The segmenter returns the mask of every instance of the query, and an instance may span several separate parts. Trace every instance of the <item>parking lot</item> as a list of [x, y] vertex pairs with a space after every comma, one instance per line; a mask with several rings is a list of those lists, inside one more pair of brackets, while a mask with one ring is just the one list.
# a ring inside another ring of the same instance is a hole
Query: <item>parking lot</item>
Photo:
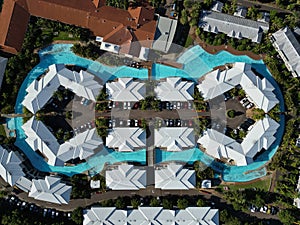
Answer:
[[228, 118], [227, 116], [227, 126], [233, 129], [235, 129], [240, 125], [247, 119], [246, 116], [246, 108], [242, 106], [242, 105], [237, 99], [233, 99], [231, 98], [225, 102], [226, 106], [226, 110], [231, 110], [229, 109], [235, 110], [236, 114], [237, 115], [233, 118]]

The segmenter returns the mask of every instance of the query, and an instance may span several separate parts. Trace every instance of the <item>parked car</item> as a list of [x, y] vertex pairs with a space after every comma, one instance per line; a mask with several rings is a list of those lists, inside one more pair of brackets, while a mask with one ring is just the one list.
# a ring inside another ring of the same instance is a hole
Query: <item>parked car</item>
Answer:
[[251, 103], [247, 105], [246, 108], [249, 109], [253, 107], [254, 105], [254, 104], [250, 102]]
[[241, 104], [243, 104], [247, 101], [249, 100], [245, 97], [246, 98], [244, 98], [241, 100], [240, 101]]
[[248, 103], [249, 105], [250, 103], [247, 99], [242, 105], [243, 107], [247, 107]]
[[231, 97], [229, 93], [227, 92], [226, 92], [222, 95], [224, 95], [224, 100], [226, 101], [230, 99]]
[[129, 118], [127, 121], [127, 126], [130, 126], [131, 124], [131, 120]]

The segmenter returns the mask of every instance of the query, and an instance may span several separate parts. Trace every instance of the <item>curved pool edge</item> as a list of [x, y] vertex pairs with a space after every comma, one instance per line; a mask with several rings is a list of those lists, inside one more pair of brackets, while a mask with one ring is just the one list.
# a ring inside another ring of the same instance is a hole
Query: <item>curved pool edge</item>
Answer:
[[[20, 88], [15, 107], [16, 113], [21, 113], [22, 109], [21, 100], [24, 99], [26, 91], [26, 87], [35, 79], [44, 72], [48, 65], [55, 63], [75, 64], [76, 65], [85, 67], [89, 69], [96, 65], [99, 71], [107, 71], [108, 76], [109, 76], [116, 71], [120, 71], [122, 69], [108, 68], [100, 63], [80, 57], [70, 51], [72, 44], [57, 44], [46, 47], [39, 52], [41, 62], [36, 66], [32, 70], [26, 77]], [[280, 119], [280, 128], [281, 132], [277, 132], [276, 143], [271, 151], [268, 150], [268, 161], [262, 160], [249, 165], [249, 167], [245, 168], [229, 166], [212, 165], [211, 158], [206, 162], [218, 173], [221, 173], [224, 181], [241, 182], [249, 181], [258, 178], [262, 174], [256, 174], [256, 177], [251, 177], [250, 173], [245, 173], [251, 171], [254, 173], [267, 163], [273, 157], [277, 150], [282, 138], [284, 130], [284, 116], [282, 115]], [[201, 51], [200, 57], [202, 54], [211, 55], [208, 57], [219, 57], [223, 59], [219, 60], [204, 60], [200, 58], [201, 62], [199, 65], [205, 65], [206, 70], [211, 69], [218, 65], [218, 63], [228, 60], [227, 55], [234, 61], [235, 58], [240, 59], [235, 61], [245, 60], [253, 65], [267, 74], [268, 80], [272, 80], [272, 84], [276, 87], [275, 91], [277, 91], [276, 95], [283, 100], [283, 96], [278, 85], [264, 64], [263, 60], [255, 60], [247, 56], [236, 56], [224, 50], [221, 51], [216, 54], [212, 54], [208, 53], [199, 46]], [[92, 156], [86, 164], [80, 164], [74, 167], [78, 169], [70, 169], [70, 166], [66, 169], [61, 169], [67, 167], [51, 167], [43, 160], [44, 164], [35, 164], [36, 168], [40, 166], [46, 172], [56, 172], [68, 175], [83, 172], [95, 168], [89, 163], [94, 160]], [[16, 144], [24, 147], [19, 143], [25, 142], [23, 130], [21, 128], [17, 130], [17, 139]], [[184, 66], [182, 70], [186, 75], [189, 70], [198, 71], [193, 69], [193, 67], [189, 68]], [[101, 170], [106, 162], [102, 161], [100, 166], [97, 166], [97, 171], [102, 171]], [[280, 101], [280, 110], [284, 112], [284, 102]], [[202, 76], [206, 73], [203, 69], [201, 74], [197, 72], [197, 78]], [[65, 58], [64, 52], [59, 51], [59, 46], [62, 46], [61, 50], [66, 51], [67, 56], [69, 57]], [[57, 63], [55, 60], [57, 59], [51, 54], [58, 54]], [[33, 70], [37, 70], [37, 74], [31, 75]], [[194, 79], [195, 73], [191, 77]], [[17, 120], [15, 120], [15, 125], [17, 125]], [[237, 178], [236, 174], [240, 174]], [[30, 151], [36, 154], [33, 150]], [[197, 53], [192, 52], [192, 54], [196, 54]], [[208, 157], [211, 156], [204, 154]]]

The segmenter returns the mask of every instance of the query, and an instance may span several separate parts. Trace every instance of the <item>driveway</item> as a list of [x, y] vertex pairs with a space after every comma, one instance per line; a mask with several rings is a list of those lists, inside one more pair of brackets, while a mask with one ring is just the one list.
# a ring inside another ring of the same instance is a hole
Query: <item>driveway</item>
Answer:
[[230, 118], [226, 116], [227, 120], [227, 126], [233, 129], [235, 129], [240, 125], [247, 119], [246, 116], [246, 110], [240, 103], [237, 99], [230, 99], [225, 102], [226, 107], [226, 111], [231, 110], [235, 110], [236, 114], [237, 115], [233, 118]]

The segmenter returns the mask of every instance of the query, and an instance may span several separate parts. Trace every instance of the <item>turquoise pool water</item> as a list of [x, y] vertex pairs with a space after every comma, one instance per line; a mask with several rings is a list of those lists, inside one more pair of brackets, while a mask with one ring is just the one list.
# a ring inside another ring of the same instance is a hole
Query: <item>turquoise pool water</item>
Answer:
[[[224, 180], [227, 181], [231, 181], [240, 182], [252, 180], [266, 175], [266, 170], [264, 166], [275, 154], [280, 144], [284, 131], [285, 119], [283, 115], [280, 116], [280, 126], [276, 134], [276, 140], [269, 149], [257, 158], [255, 162], [247, 166], [228, 166], [214, 161], [213, 158], [203, 153], [200, 149], [196, 148], [181, 152], [169, 152], [157, 150], [157, 162], [174, 161], [172, 160], [190, 163], [199, 160], [211, 167], [217, 172], [221, 173]], [[183, 70], [192, 77], [189, 78], [196, 80], [217, 66], [224, 65], [225, 63], [242, 62], [250, 63], [256, 70], [270, 81], [275, 88], [275, 93], [279, 100], [280, 104], [280, 110], [284, 112], [284, 99], [279, 87], [262, 60], [254, 60], [246, 56], [236, 56], [226, 51], [222, 51], [214, 55], [208, 53], [199, 46], [194, 46], [179, 57], [177, 62], [184, 64]], [[171, 74], [174, 69], [168, 69], [168, 67], [162, 67], [164, 71], [163, 75]]]
[[[15, 113], [22, 113], [22, 107], [21, 103], [26, 95], [26, 88], [47, 69], [49, 65], [58, 63], [69, 64], [74, 64], [85, 68], [100, 77], [104, 81], [115, 78], [115, 73], [119, 76], [123, 75], [131, 77], [137, 77], [142, 76], [141, 79], [145, 78], [144, 71], [141, 72], [137, 69], [126, 67], [108, 67], [94, 61], [76, 56], [70, 49], [72, 45], [68, 44], [55, 44], [57, 45], [52, 45], [44, 49], [39, 52], [40, 59], [40, 63], [32, 69], [20, 87], [16, 102], [15, 109]], [[112, 163], [126, 161], [135, 161], [144, 164], [146, 158], [145, 149], [140, 151], [125, 153], [120, 153], [106, 148], [86, 162], [72, 167], [57, 167], [48, 165], [41, 156], [35, 153], [25, 141], [26, 135], [21, 127], [23, 123], [21, 118], [15, 118], [7, 121], [8, 126], [11, 128], [15, 128], [17, 133], [17, 137], [15, 145], [19, 147], [30, 160], [34, 167], [35, 167], [42, 171], [52, 172], [56, 172], [71, 176], [71, 175], [84, 172], [85, 170], [101, 171], [105, 163]]]
[[[40, 58], [40, 62], [28, 75], [20, 88], [15, 106], [15, 110], [18, 114], [22, 112], [22, 107], [21, 103], [26, 95], [26, 89], [30, 83], [43, 73], [47, 69], [49, 65], [56, 63], [73, 64], [84, 67], [101, 78], [104, 82], [119, 77], [137, 77], [141, 79], [147, 79], [148, 73], [146, 69], [139, 70], [125, 66], [119, 67], [109, 67], [93, 61], [76, 56], [69, 50], [72, 45], [64, 44], [56, 44], [48, 47], [39, 52]], [[178, 76], [190, 79], [196, 80], [217, 66], [227, 63], [238, 62], [244, 62], [251, 63], [253, 67], [265, 76], [276, 88], [276, 93], [280, 101], [280, 108], [284, 112], [284, 103], [282, 94], [276, 83], [267, 69], [262, 60], [257, 61], [245, 56], [235, 56], [225, 51], [212, 55], [206, 52], [200, 46], [196, 46], [183, 53], [177, 61], [184, 64], [183, 70], [173, 68], [158, 64], [154, 64], [152, 73], [156, 80], [170, 76]], [[272, 145], [270, 149], [263, 154], [253, 163], [248, 166], [239, 167], [233, 166], [227, 166], [223, 164], [215, 162], [211, 157], [203, 153], [200, 149], [196, 148], [181, 152], [169, 152], [157, 150], [156, 162], [173, 161], [182, 161], [190, 164], [197, 160], [200, 160], [222, 175], [223, 179], [227, 181], [248, 181], [265, 175], [266, 171], [264, 165], [275, 153], [280, 143], [284, 129], [284, 117], [282, 117], [280, 123], [281, 125], [276, 135], [276, 142]], [[81, 173], [87, 170], [93, 173], [101, 171], [106, 163], [112, 163], [126, 161], [134, 161], [142, 164], [146, 164], [146, 150], [144, 149], [136, 152], [122, 153], [106, 148], [91, 158], [86, 162], [73, 167], [58, 167], [50, 166], [28, 146], [25, 140], [26, 137], [22, 129], [22, 118], [16, 118], [8, 121], [8, 126], [12, 128], [16, 129], [17, 135], [16, 145], [24, 152], [31, 161], [34, 166], [40, 170], [45, 171], [62, 173], [70, 176], [77, 173]]]

